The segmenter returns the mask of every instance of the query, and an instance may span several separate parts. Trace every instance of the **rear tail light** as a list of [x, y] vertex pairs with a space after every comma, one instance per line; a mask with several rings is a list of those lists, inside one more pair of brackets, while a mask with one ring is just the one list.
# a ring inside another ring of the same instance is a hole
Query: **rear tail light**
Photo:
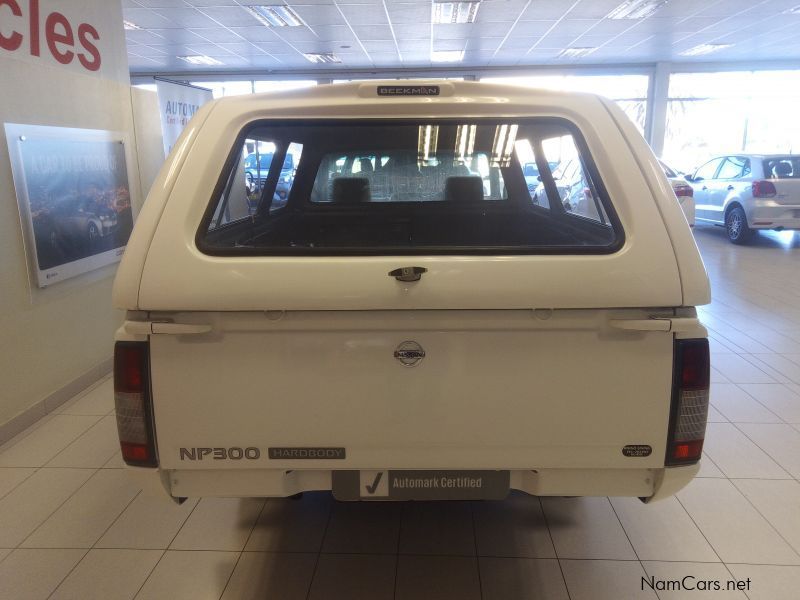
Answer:
[[701, 457], [706, 428], [709, 400], [710, 364], [708, 339], [681, 339], [675, 341], [675, 350], [673, 395], [666, 463], [668, 465], [692, 464], [698, 461]]
[[678, 198], [685, 197], [693, 197], [693, 189], [690, 185], [681, 184], [674, 186], [675, 193]]
[[777, 192], [775, 186], [771, 181], [763, 180], [753, 181], [752, 190], [753, 197], [760, 198], [768, 198], [776, 196]]
[[158, 461], [155, 446], [149, 374], [149, 348], [147, 342], [117, 342], [115, 346], [114, 359], [114, 382], [116, 415], [119, 438], [123, 458], [127, 465], [145, 467], [157, 467]]

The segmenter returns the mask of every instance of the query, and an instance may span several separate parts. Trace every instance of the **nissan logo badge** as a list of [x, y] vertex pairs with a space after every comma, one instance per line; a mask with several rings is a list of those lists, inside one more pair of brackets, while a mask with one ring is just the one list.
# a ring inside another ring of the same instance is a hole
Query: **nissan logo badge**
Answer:
[[425, 357], [425, 351], [416, 341], [403, 341], [394, 352], [394, 357], [401, 362], [404, 366], [410, 367], [414, 366]]

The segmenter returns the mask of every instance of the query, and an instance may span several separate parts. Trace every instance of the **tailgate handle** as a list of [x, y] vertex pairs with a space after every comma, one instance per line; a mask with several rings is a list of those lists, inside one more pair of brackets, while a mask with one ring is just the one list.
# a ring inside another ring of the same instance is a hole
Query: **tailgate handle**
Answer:
[[126, 322], [125, 327], [126, 331], [133, 334], [147, 335], [154, 334], [189, 335], [209, 333], [212, 329], [212, 326], [207, 324], [189, 324], [169, 322], [148, 322]]
[[411, 282], [420, 280], [423, 274], [427, 272], [427, 268], [416, 266], [412, 266], [410, 267], [402, 267], [389, 272], [388, 275], [394, 277], [399, 281], [406, 282]]
[[646, 319], [632, 319], [628, 320], [622, 319], [610, 321], [611, 327], [624, 330], [641, 331], [653, 331], [674, 332], [691, 331], [701, 326], [697, 318], [681, 317], [672, 318], [666, 317], [663, 318], [657, 317]]

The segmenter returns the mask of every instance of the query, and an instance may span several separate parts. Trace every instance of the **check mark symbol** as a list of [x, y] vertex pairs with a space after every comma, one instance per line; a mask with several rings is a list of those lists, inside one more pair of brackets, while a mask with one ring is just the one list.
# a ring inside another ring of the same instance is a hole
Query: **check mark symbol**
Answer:
[[378, 472], [372, 484], [365, 486], [367, 491], [370, 495], [374, 494], [378, 486], [384, 472]]

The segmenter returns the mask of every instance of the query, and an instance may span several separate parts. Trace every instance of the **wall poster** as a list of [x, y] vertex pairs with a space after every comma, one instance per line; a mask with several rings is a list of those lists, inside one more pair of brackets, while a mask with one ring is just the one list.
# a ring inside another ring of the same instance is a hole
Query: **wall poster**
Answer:
[[126, 136], [121, 132], [14, 124], [5, 123], [5, 128], [31, 279], [41, 288], [120, 260], [132, 230], [133, 219], [126, 153]]

